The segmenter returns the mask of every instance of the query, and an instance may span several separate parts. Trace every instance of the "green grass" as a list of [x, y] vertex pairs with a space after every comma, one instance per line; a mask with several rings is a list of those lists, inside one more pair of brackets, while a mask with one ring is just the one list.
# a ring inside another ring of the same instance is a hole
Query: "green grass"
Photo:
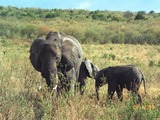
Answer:
[[5, 119], [14, 120], [33, 120], [37, 119], [49, 120], [47, 119], [66, 120], [108, 120], [151, 120], [160, 119], [160, 79], [160, 70], [159, 63], [160, 59], [159, 50], [159, 46], [153, 45], [142, 45], [108, 44], [103, 45], [85, 44], [82, 45], [86, 57], [90, 59], [101, 69], [108, 66], [118, 65], [133, 64], [137, 66], [143, 73], [147, 82], [146, 84], [147, 92], [149, 94], [144, 95], [143, 85], [141, 85], [140, 91], [143, 101], [143, 105], [141, 106], [134, 105], [130, 99], [130, 95], [125, 89], [124, 94], [124, 102], [118, 102], [116, 94], [115, 94], [111, 103], [106, 103], [107, 84], [100, 89], [100, 101], [97, 101], [96, 98], [94, 86], [94, 80], [89, 78], [87, 79], [87, 83], [86, 90], [84, 96], [81, 96], [78, 94], [73, 98], [64, 97], [57, 99], [51, 96], [46, 89], [46, 84], [44, 82], [42, 91], [38, 91], [39, 81], [41, 78], [40, 74], [32, 67], [29, 58], [29, 48], [31, 43], [24, 40], [17, 40], [0, 38], [0, 42], [0, 119], [5, 120]]

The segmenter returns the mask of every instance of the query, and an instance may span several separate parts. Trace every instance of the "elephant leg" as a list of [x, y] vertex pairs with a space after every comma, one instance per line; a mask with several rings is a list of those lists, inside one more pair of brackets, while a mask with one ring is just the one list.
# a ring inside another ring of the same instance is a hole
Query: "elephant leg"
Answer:
[[138, 98], [137, 103], [138, 104], [142, 105], [142, 99], [139, 93], [137, 94]]
[[[142, 99], [139, 93], [138, 94], [139, 86], [140, 85], [134, 84], [130, 89], [131, 92], [133, 97], [133, 101], [138, 104], [142, 104]], [[129, 89], [128, 88], [128, 90], [129, 90]]]
[[86, 88], [85, 85], [86, 85], [85, 81], [81, 82], [80, 83], [80, 94], [83, 95]]
[[137, 92], [139, 91], [132, 91], [132, 97], [134, 98], [132, 98], [134, 102], [134, 103], [138, 104], [142, 104], [142, 99], [139, 93]]
[[111, 100], [115, 91], [116, 91], [116, 85], [117, 87], [116, 83], [112, 82], [110, 83], [108, 83], [108, 89], [107, 100]]
[[76, 78], [73, 78], [70, 83], [70, 91], [68, 92], [70, 92], [73, 97], [75, 93], [75, 88]]
[[118, 100], [122, 102], [123, 100], [123, 87], [119, 86], [117, 86], [116, 91], [118, 98]]
[[75, 87], [76, 79], [76, 73], [74, 68], [71, 69], [71, 70], [66, 73], [67, 77], [67, 80], [69, 84], [69, 93], [73, 96], [74, 96], [75, 90], [76, 85]]
[[107, 96], [107, 100], [111, 100], [115, 91], [116, 90], [109, 90]]

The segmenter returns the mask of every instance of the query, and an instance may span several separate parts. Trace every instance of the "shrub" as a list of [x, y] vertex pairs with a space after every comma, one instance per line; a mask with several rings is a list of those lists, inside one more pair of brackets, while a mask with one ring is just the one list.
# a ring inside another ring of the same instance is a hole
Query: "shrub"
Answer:
[[51, 28], [47, 26], [41, 26], [39, 27], [37, 33], [38, 31], [37, 36], [39, 37], [46, 36], [47, 35], [50, 30], [51, 32]]
[[159, 59], [157, 66], [160, 67], [160, 61]]
[[106, 52], [103, 56], [103, 58], [110, 60], [115, 60], [116, 56], [117, 55], [112, 54], [108, 54]]
[[21, 37], [25, 37], [29, 39], [31, 39], [36, 38], [37, 34], [37, 27], [34, 25], [29, 25], [31, 24], [24, 26], [21, 28], [21, 35], [20, 33]]
[[124, 43], [124, 33], [120, 32], [118, 32], [110, 39], [112, 39], [112, 43], [120, 43], [120, 44]]
[[145, 18], [145, 12], [143, 11], [139, 11], [135, 17], [135, 20], [144, 20]]
[[155, 61], [151, 60], [149, 60], [149, 66], [152, 67], [155, 65]]

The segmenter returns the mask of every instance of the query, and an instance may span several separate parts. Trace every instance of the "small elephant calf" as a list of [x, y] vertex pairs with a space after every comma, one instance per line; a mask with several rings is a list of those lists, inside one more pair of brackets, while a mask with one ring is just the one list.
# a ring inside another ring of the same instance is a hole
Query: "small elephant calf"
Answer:
[[108, 99], [112, 99], [114, 93], [116, 90], [117, 96], [118, 94], [118, 98], [121, 102], [123, 99], [123, 94], [122, 96], [123, 88], [125, 88], [129, 91], [130, 91], [138, 96], [138, 100], [137, 102], [141, 104], [142, 102], [141, 96], [139, 95], [138, 91], [140, 87], [141, 82], [143, 81], [144, 85], [144, 89], [146, 94], [145, 83], [144, 77], [142, 73], [142, 72], [135, 67], [136, 66], [130, 65], [123, 65], [125, 66], [120, 66], [108, 67], [103, 69], [99, 71], [98, 72], [95, 78], [95, 83], [97, 98], [99, 101], [99, 87], [101, 87], [103, 85], [108, 83], [108, 93], [107, 97]]

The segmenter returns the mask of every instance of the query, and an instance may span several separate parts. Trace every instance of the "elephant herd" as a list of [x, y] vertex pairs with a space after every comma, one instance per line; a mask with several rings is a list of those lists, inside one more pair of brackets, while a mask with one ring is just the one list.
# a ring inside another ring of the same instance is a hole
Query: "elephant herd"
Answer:
[[108, 92], [107, 97], [108, 99], [112, 99], [112, 97], [115, 91], [116, 91], [119, 100], [122, 101], [123, 99], [122, 91], [123, 93], [123, 88], [127, 88], [128, 91], [130, 91], [138, 96], [138, 98], [137, 102], [140, 103], [142, 102], [141, 96], [139, 95], [138, 91], [140, 87], [141, 82], [143, 81], [144, 85], [144, 90], [145, 88], [145, 81], [142, 72], [132, 65], [118, 66], [108, 67], [101, 70], [99, 70], [97, 66], [90, 61], [89, 59], [85, 59], [84, 56], [82, 48], [80, 44], [77, 39], [71, 36], [63, 34], [58, 32], [54, 32], [50, 31], [46, 37], [45, 40], [41, 39], [35, 39], [32, 44], [30, 48], [30, 55], [29, 60], [30, 58], [31, 63], [36, 70], [41, 73], [41, 76], [46, 79], [46, 83], [50, 90], [55, 91], [59, 96], [62, 92], [62, 90], [64, 90], [68, 92], [73, 95], [74, 95], [75, 91], [80, 90], [80, 93], [82, 96], [85, 90], [85, 86], [87, 77], [90, 77], [95, 79], [95, 86], [97, 98], [99, 101], [99, 88], [103, 85], [108, 83]]

